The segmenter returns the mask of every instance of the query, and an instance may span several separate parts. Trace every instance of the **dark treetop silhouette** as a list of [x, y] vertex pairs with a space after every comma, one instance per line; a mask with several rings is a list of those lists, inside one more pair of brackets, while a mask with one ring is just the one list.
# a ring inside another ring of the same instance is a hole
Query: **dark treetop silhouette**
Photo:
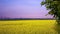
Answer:
[[60, 0], [43, 0], [41, 3], [41, 5], [45, 5], [47, 9], [47, 10], [51, 10], [48, 12], [48, 14], [53, 15], [54, 18], [56, 18], [56, 20], [59, 24], [60, 18]]

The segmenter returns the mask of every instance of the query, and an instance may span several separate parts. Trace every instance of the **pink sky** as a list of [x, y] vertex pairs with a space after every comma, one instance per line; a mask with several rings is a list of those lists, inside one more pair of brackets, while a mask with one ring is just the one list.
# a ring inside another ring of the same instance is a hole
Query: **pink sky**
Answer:
[[0, 0], [1, 1], [0, 4], [0, 9], [1, 7], [0, 12], [0, 18], [2, 16], [3, 17], [16, 18], [52, 18], [52, 16], [48, 15], [49, 16], [45, 16], [48, 12], [48, 10], [46, 10], [45, 6], [41, 6], [40, 4], [42, 0]]

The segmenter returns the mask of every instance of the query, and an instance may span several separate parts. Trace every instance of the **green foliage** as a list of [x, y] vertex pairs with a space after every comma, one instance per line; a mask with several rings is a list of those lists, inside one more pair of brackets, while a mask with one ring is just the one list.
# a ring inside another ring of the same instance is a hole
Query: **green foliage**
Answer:
[[55, 16], [53, 17], [59, 17], [60, 15], [60, 3], [59, 5], [60, 1], [58, 0], [45, 0], [41, 2], [41, 5], [45, 5], [47, 9], [47, 10], [51, 10], [48, 12], [48, 14], [53, 15]]
[[47, 9], [47, 10], [51, 10], [47, 13], [54, 16], [53, 17], [57, 19], [56, 21], [59, 22], [60, 20], [60, 0], [43, 0], [41, 3], [41, 5], [45, 5]]

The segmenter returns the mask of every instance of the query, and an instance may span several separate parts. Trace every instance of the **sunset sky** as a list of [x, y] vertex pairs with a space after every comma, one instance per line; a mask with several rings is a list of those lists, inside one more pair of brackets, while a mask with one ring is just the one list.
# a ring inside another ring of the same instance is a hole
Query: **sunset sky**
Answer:
[[0, 19], [1, 17], [4, 18], [52, 18], [52, 16], [48, 15], [49, 16], [45, 16], [48, 12], [48, 10], [46, 10], [45, 6], [41, 6], [40, 4], [42, 0], [0, 0]]

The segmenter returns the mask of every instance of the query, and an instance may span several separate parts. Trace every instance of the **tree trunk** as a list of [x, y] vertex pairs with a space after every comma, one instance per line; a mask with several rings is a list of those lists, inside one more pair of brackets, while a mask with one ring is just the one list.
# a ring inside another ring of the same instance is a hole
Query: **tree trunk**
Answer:
[[59, 16], [57, 20], [56, 20], [59, 25], [60, 23], [60, 18]]

